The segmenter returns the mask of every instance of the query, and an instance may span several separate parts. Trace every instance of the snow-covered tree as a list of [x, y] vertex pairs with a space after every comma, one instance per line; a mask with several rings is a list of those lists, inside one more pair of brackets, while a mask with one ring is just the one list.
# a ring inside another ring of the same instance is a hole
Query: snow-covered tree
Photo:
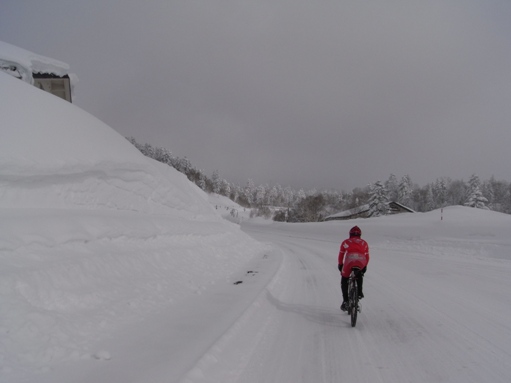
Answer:
[[489, 209], [486, 205], [488, 202], [487, 198], [483, 196], [483, 195], [479, 187], [477, 186], [476, 188], [472, 190], [465, 205], [466, 206], [483, 209]]
[[220, 184], [221, 184], [220, 190], [220, 194], [227, 197], [230, 197], [231, 193], [231, 187], [228, 181], [224, 179], [222, 179]]
[[409, 175], [404, 175], [406, 176], [403, 176], [400, 182], [398, 192], [398, 201], [403, 204], [405, 205], [409, 205], [411, 201], [412, 188], [412, 184], [411, 179]]
[[467, 198], [467, 184], [462, 180], [451, 180], [448, 185], [447, 194], [447, 205], [463, 205]]
[[152, 158], [162, 163], [168, 164], [171, 165], [172, 163], [172, 155], [170, 151], [164, 148], [159, 147], [155, 147], [152, 154], [153, 156]]
[[480, 187], [481, 183], [479, 178], [476, 174], [472, 174], [470, 178], [468, 183], [471, 191], [472, 190], [476, 188], [476, 187]]
[[435, 184], [432, 190], [435, 203], [435, 207], [442, 207], [445, 205], [447, 198], [447, 188], [445, 180], [442, 178], [436, 180]]
[[397, 201], [399, 196], [399, 186], [397, 178], [394, 174], [390, 174], [389, 178], [385, 183], [385, 187], [387, 191], [388, 195], [389, 201]]
[[433, 191], [433, 189], [431, 185], [429, 185], [426, 190], [425, 203], [425, 207], [427, 211], [430, 211], [434, 209], [436, 204], [434, 200]]
[[483, 195], [480, 188], [480, 181], [478, 176], [474, 174], [471, 177], [469, 181], [469, 193], [466, 203], [465, 201], [465, 206], [483, 209], [489, 209], [486, 205], [488, 203], [488, 199], [485, 197]]
[[503, 207], [503, 211], [509, 214], [511, 214], [511, 184], [505, 195], [504, 200]]
[[493, 184], [491, 181], [487, 181], [482, 184], [481, 189], [483, 195], [487, 197], [488, 201], [488, 205], [487, 205], [492, 211], [495, 201], [495, 193], [493, 188]]
[[198, 172], [198, 179], [197, 184], [201, 189], [205, 191], [206, 189], [206, 178], [202, 171], [200, 169]]
[[278, 195], [278, 190], [276, 186], [273, 186], [268, 192], [266, 196], [266, 203], [271, 206], [273, 206], [277, 205]]
[[285, 206], [289, 206], [294, 203], [295, 197], [295, 191], [289, 187], [285, 187], [283, 191], [283, 202]]
[[152, 158], [154, 158], [154, 149], [151, 145], [146, 143], [142, 148], [141, 151], [145, 156]]
[[280, 184], [277, 184], [274, 188], [276, 189], [275, 196], [273, 201], [273, 205], [278, 206], [285, 206], [284, 190]]
[[219, 176], [219, 173], [216, 169], [212, 174], [211, 181], [212, 185], [212, 189], [213, 193], [218, 194], [220, 194], [221, 186], [221, 180]]
[[179, 160], [178, 167], [180, 168], [176, 169], [186, 174], [193, 168], [189, 159], [185, 156], [185, 157]]
[[376, 217], [389, 214], [389, 203], [385, 187], [381, 181], [377, 181], [371, 188], [369, 202], [369, 217]]
[[257, 187], [256, 188], [254, 201], [256, 206], [260, 207], [264, 204], [266, 193], [266, 189], [264, 185], [260, 185]]
[[492, 176], [489, 181], [484, 183], [482, 189], [483, 195], [487, 197], [489, 201], [489, 207], [493, 210], [502, 212], [511, 213], [510, 204], [511, 200], [509, 198], [510, 190], [510, 186], [508, 182], [504, 181], [498, 181]]
[[255, 185], [252, 179], [248, 179], [246, 186], [244, 190], [244, 196], [249, 206], [252, 206], [254, 202]]
[[236, 184], [232, 189], [232, 200], [237, 203], [238, 203], [240, 195], [240, 190], [238, 186]]

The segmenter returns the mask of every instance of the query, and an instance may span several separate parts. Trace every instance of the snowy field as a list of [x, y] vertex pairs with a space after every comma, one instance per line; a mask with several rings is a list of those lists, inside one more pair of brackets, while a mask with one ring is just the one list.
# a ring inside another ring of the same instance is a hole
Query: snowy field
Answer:
[[[208, 196], [173, 169], [143, 157], [127, 140], [81, 109], [0, 72], [2, 129], [0, 136], [0, 382], [154, 383], [159, 382], [398, 382], [511, 382], [511, 278], [511, 215], [462, 207], [448, 207], [442, 212], [418, 213], [362, 220], [303, 224], [289, 224], [249, 219], [246, 211], [220, 196]], [[356, 328], [351, 327], [348, 316], [340, 311], [340, 279], [336, 264], [339, 245], [354, 224], [360, 225], [371, 251], [362, 310]]]

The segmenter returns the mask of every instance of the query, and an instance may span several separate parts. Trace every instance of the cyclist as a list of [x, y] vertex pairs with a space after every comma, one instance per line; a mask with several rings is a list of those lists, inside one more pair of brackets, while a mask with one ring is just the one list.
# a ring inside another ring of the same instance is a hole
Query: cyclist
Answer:
[[341, 285], [343, 300], [341, 307], [341, 310], [346, 311], [348, 303], [348, 285], [349, 277], [353, 267], [359, 268], [357, 275], [358, 291], [359, 299], [364, 297], [362, 288], [363, 280], [363, 276], [367, 270], [367, 265], [369, 261], [369, 248], [367, 242], [361, 238], [361, 230], [358, 226], [354, 226], [349, 233], [349, 238], [343, 241], [340, 247], [338, 258], [338, 268], [341, 273]]

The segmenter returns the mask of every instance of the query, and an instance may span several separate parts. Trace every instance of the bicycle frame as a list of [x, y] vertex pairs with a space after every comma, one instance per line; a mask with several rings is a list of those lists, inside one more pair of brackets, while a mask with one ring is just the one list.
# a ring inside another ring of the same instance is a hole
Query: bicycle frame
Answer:
[[351, 323], [352, 327], [355, 327], [357, 319], [357, 315], [360, 309], [358, 302], [359, 298], [358, 297], [358, 290], [357, 273], [361, 270], [358, 268], [353, 268], [350, 274], [348, 284], [348, 313], [351, 317]]

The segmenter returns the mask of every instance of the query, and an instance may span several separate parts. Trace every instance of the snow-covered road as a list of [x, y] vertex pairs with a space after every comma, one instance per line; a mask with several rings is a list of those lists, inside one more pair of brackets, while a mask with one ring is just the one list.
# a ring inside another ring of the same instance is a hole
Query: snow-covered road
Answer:
[[508, 382], [511, 377], [508, 363], [511, 359], [511, 330], [509, 297], [511, 264], [506, 260], [478, 256], [466, 241], [411, 238], [406, 240], [374, 235], [371, 248], [372, 258], [365, 285], [366, 299], [356, 328], [351, 327], [348, 316], [339, 311], [340, 297], [339, 277], [336, 267], [337, 248], [342, 237], [336, 229], [345, 225], [325, 224], [313, 229], [312, 225], [264, 225], [244, 224], [244, 230], [255, 238], [275, 245], [282, 262], [277, 274], [248, 310], [186, 376], [185, 382], [338, 382], [342, 381], [365, 382]]
[[400, 382], [510, 382], [511, 374], [507, 364], [511, 359], [510, 241], [505, 237], [507, 216], [499, 215], [492, 225], [475, 233], [473, 223], [463, 223], [472, 213], [471, 209], [456, 208], [453, 212], [459, 221], [439, 225], [433, 213], [406, 217], [395, 217], [357, 222], [365, 231], [371, 250], [371, 261], [365, 281], [365, 298], [356, 328], [352, 328], [348, 316], [340, 311], [340, 279], [336, 266], [338, 246], [352, 222], [334, 222], [314, 224], [285, 224], [248, 221], [241, 228], [252, 237], [267, 244], [267, 251], [257, 256], [237, 272], [186, 300], [162, 310], [137, 324], [132, 324], [96, 345], [96, 358], [65, 362], [49, 374], [40, 374], [38, 383], [61, 381], [71, 378], [76, 383], [102, 382], [145, 383], [168, 382], [191, 383], [216, 382]]

